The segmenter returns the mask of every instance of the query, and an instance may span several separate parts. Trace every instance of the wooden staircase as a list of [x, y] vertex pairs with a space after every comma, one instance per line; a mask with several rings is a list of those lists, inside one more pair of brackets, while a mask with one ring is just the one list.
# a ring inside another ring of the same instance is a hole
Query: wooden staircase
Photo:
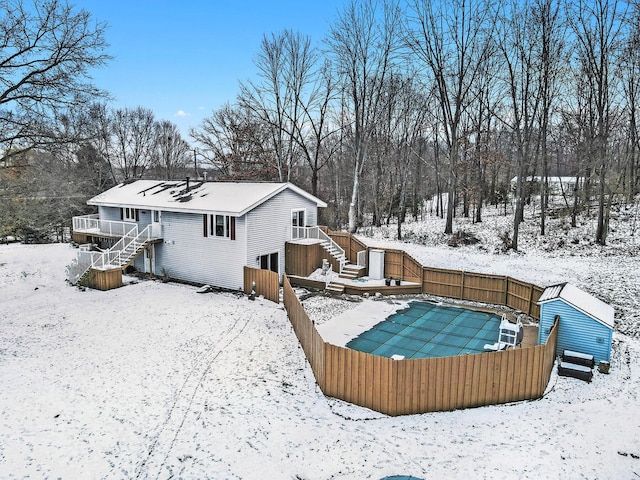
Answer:
[[335, 282], [331, 282], [326, 286], [325, 290], [328, 294], [338, 296], [343, 294], [345, 289], [345, 285]]
[[67, 268], [67, 280], [73, 285], [80, 284], [87, 276], [90, 269], [112, 269], [117, 268], [126, 269], [145, 249], [148, 245], [156, 240], [150, 236], [150, 226], [147, 226], [142, 232], [138, 233], [136, 229], [133, 233], [124, 236], [112, 247], [108, 250], [101, 252], [95, 252], [81, 248], [77, 256]]
[[[367, 267], [347, 263], [344, 267], [342, 271], [339, 275], [339, 279], [351, 280], [355, 279], [364, 275]], [[343, 294], [345, 290], [345, 285], [338, 280], [330, 282], [326, 287], [325, 290], [328, 294], [338, 296]]]
[[366, 271], [366, 267], [352, 264], [347, 262], [343, 268], [342, 272], [340, 272], [339, 277], [342, 278], [352, 280], [356, 278], [364, 276]]
[[346, 264], [347, 260], [344, 251], [340, 249], [338, 245], [331, 241], [323, 240], [321, 243], [321, 245], [326, 252], [337, 261], [341, 268]]
[[148, 241], [140, 243], [141, 242], [132, 241], [121, 251], [120, 262], [119, 266], [124, 270], [135, 261], [136, 258], [142, 253], [149, 243]]

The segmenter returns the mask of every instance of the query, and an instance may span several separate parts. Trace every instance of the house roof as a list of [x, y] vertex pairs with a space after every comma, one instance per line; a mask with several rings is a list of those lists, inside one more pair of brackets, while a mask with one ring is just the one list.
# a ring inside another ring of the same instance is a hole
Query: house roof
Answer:
[[315, 203], [319, 207], [326, 207], [327, 204], [314, 196], [290, 183], [248, 182], [221, 182], [136, 180], [122, 183], [88, 200], [88, 205], [119, 207], [145, 208], [188, 213], [205, 213], [214, 212], [239, 216], [245, 214], [279, 193], [288, 189]]
[[[549, 176], [548, 179], [549, 183], [572, 183], [576, 181], [576, 176]], [[537, 181], [542, 182], [545, 178], [542, 176], [527, 176], [526, 179], [528, 181]], [[511, 183], [515, 183], [519, 177], [516, 175], [511, 179]]]
[[538, 300], [538, 304], [541, 304], [558, 299], [562, 300], [566, 303], [604, 325], [612, 329], [614, 325], [614, 309], [609, 305], [596, 298], [588, 293], [569, 283], [564, 283], [558, 285], [550, 286], [546, 288]]

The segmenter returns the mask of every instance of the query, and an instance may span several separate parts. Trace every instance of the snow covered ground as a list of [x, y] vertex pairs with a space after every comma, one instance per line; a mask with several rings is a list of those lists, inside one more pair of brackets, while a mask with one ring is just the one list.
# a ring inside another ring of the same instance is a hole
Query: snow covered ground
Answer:
[[[228, 293], [198, 293], [195, 287], [144, 280], [109, 292], [81, 291], [64, 283], [64, 267], [77, 252], [69, 245], [0, 245], [0, 478], [50, 478], [377, 479], [398, 473], [423, 478], [575, 478], [628, 479], [640, 477], [640, 362], [638, 249], [632, 238], [619, 244], [613, 234], [610, 247], [597, 247], [571, 229], [567, 235], [579, 235], [578, 244], [566, 241], [567, 248], [557, 248], [558, 237], [549, 237], [546, 248], [524, 244], [522, 253], [496, 254], [488, 237], [481, 246], [452, 248], [418, 237], [429, 230], [426, 223], [413, 225], [416, 244], [398, 244], [376, 230], [368, 243], [401, 246], [427, 265], [506, 274], [543, 285], [569, 280], [615, 306], [617, 323], [610, 375], [595, 373], [591, 384], [553, 374], [546, 396], [538, 401], [392, 418], [321, 395], [281, 305]], [[353, 308], [351, 302], [313, 297], [304, 302], [313, 318]]]

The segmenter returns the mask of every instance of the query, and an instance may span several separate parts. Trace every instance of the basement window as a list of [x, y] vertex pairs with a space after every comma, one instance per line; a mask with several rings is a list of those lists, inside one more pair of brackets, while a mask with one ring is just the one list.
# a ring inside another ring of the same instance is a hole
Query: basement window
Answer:
[[271, 254], [263, 255], [259, 256], [260, 268], [264, 270], [270, 270], [274, 272], [278, 273], [279, 269], [278, 253], [276, 252]]

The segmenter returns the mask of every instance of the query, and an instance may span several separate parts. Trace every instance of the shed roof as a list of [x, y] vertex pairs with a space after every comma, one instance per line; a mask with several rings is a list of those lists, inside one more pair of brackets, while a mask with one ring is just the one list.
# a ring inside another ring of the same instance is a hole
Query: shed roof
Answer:
[[588, 293], [569, 283], [564, 283], [547, 287], [538, 300], [538, 304], [542, 304], [553, 300], [560, 299], [595, 320], [612, 329], [614, 325], [614, 308]]
[[176, 181], [134, 180], [122, 183], [90, 199], [87, 204], [100, 206], [144, 208], [190, 213], [201, 213], [216, 212], [239, 216], [243, 215], [279, 193], [288, 189], [315, 203], [320, 208], [328, 205], [309, 193], [290, 183], [250, 182], [228, 182]]

